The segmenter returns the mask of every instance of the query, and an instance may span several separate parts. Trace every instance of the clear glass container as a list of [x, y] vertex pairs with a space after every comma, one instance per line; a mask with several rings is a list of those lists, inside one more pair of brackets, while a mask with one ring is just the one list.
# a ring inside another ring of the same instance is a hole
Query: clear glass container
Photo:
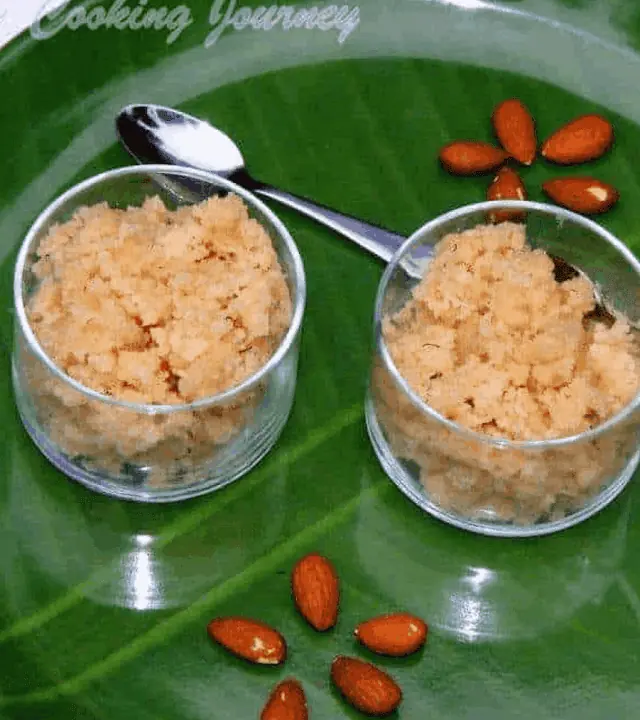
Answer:
[[[306, 284], [303, 263], [291, 235], [275, 214], [252, 194], [225, 179], [198, 170], [172, 166], [152, 165], [118, 168], [87, 180], [67, 191], [40, 215], [26, 236], [18, 256], [14, 280], [15, 323], [12, 368], [15, 399], [24, 426], [39, 450], [63, 473], [98, 492], [133, 501], [162, 502], [182, 500], [214, 491], [245, 475], [271, 450], [286, 424], [293, 402], [296, 383], [300, 335], [306, 299]], [[270, 236], [289, 289], [292, 307], [290, 324], [266, 363], [242, 382], [214, 396], [183, 404], [139, 404], [123, 401], [88, 388], [63, 372], [44, 351], [28, 321], [28, 303], [39, 282], [32, 270], [40, 242], [54, 225], [68, 221], [79, 208], [106, 201], [112, 207], [140, 206], [148, 197], [159, 196], [169, 209], [230, 193], [238, 195]]]
[[[487, 224], [489, 214], [501, 209], [525, 211], [527, 243], [573, 265], [593, 282], [608, 306], [622, 312], [635, 327], [640, 319], [640, 262], [626, 246], [595, 222], [559, 207], [524, 201], [495, 201], [458, 208], [424, 225], [401, 247], [388, 266], [379, 286], [374, 317], [375, 348], [366, 406], [367, 429], [376, 454], [388, 476], [417, 506], [448, 524], [480, 534], [511, 537], [545, 535], [579, 523], [611, 503], [630, 480], [640, 460], [640, 395], [615, 416], [583, 433], [569, 437], [515, 441], [473, 431], [449, 419], [424, 402], [401, 375], [393, 361], [383, 337], [383, 322], [404, 307], [429, 263], [433, 246], [448, 234]], [[540, 504], [535, 516], [520, 509]]]

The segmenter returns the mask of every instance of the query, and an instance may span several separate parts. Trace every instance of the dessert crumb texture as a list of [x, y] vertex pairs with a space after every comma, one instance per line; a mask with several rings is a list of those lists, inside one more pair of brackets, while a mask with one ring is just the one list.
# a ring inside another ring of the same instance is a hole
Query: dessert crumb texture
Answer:
[[[39, 246], [33, 270], [37, 283], [26, 312], [39, 342], [58, 367], [82, 385], [118, 400], [136, 403], [176, 405], [210, 397], [240, 384], [269, 360], [290, 325], [292, 307], [288, 285], [267, 231], [250, 216], [241, 198], [231, 195], [171, 211], [158, 197], [147, 199], [142, 206], [116, 210], [105, 203], [79, 209], [69, 221], [52, 229]], [[217, 450], [246, 428], [266, 391], [267, 381], [225, 403], [171, 413], [138, 412], [87, 397], [48, 372], [33, 353], [25, 353], [23, 371], [41, 423], [51, 441], [70, 457], [81, 458], [84, 469], [116, 475], [121, 483], [133, 480], [157, 487], [195, 482], [207, 476]]]
[[526, 246], [524, 227], [511, 222], [495, 226], [489, 225], [447, 236], [438, 246], [435, 259], [407, 305], [399, 313], [385, 321], [384, 336], [395, 365], [421, 398], [444, 416], [476, 431], [515, 440], [547, 439], [577, 434], [601, 423], [627, 405], [638, 391], [640, 371], [637, 348], [626, 320], [620, 316], [611, 328], [599, 323], [585, 323], [584, 318], [594, 307], [593, 289], [588, 280], [580, 276], [559, 284], [554, 279], [554, 264], [546, 253]]
[[[555, 281], [553, 261], [544, 252], [525, 245], [525, 228], [512, 222], [479, 227], [443, 238], [429, 269], [402, 310], [384, 321], [384, 340], [399, 371], [418, 395], [441, 415], [484, 436], [520, 441], [568, 437], [598, 426], [626, 406], [638, 392], [640, 381], [639, 351], [628, 321], [619, 314], [611, 327], [585, 318], [595, 306], [591, 282], [580, 276], [559, 283]], [[621, 473], [638, 446], [637, 414], [596, 438], [534, 451], [496, 445], [466, 436], [421, 413], [379, 363], [374, 369], [374, 389], [380, 419], [396, 456], [415, 462], [429, 497], [441, 507], [468, 517], [527, 524], [542, 520], [557, 520], [581, 507]]]
[[138, 403], [168, 404], [185, 403], [211, 396], [235, 386], [257, 371], [271, 356], [289, 325], [292, 306], [288, 288], [269, 235], [258, 222], [250, 218], [242, 200], [233, 195], [170, 211], [158, 197], [147, 199], [142, 207], [112, 208], [105, 203], [80, 209], [69, 221], [53, 228], [37, 249], [39, 259], [32, 269], [40, 284], [29, 303], [29, 320], [42, 347], [64, 372], [85, 386], [121, 400]]

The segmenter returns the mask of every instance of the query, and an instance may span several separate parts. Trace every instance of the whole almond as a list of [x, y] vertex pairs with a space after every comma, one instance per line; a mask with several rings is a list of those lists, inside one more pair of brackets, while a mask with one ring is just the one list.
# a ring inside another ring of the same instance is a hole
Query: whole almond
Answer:
[[505, 162], [508, 157], [507, 153], [503, 150], [487, 143], [474, 141], [457, 141], [447, 145], [440, 150], [439, 157], [440, 161], [445, 169], [452, 174], [465, 176], [485, 173], [493, 170]]
[[531, 114], [525, 105], [519, 99], [508, 99], [497, 105], [492, 114], [492, 122], [496, 135], [502, 146], [512, 157], [522, 164], [531, 165], [535, 159], [537, 148], [537, 141], [535, 123]]
[[364, 713], [375, 716], [385, 716], [397, 709], [402, 700], [402, 691], [395, 681], [389, 675], [373, 665], [358, 659], [338, 655], [334, 660], [331, 667], [331, 677], [334, 684], [347, 701], [354, 707]]
[[414, 653], [422, 647], [426, 641], [428, 630], [427, 624], [419, 618], [407, 613], [395, 613], [378, 616], [362, 623], [356, 627], [354, 634], [360, 643], [373, 652], [384, 655], [400, 657]]
[[335, 569], [328, 559], [318, 554], [314, 553], [306, 556], [297, 562], [292, 571], [292, 592], [295, 603], [299, 611], [311, 626], [322, 633], [336, 625], [339, 606], [339, 581]]
[[[525, 187], [523, 181], [515, 170], [505, 166], [501, 168], [489, 187], [487, 193], [487, 199], [491, 201], [504, 200], [525, 200], [527, 196]], [[523, 219], [525, 215], [524, 211], [512, 210], [502, 210], [498, 211], [493, 211], [489, 214], [489, 218], [492, 222], [497, 223], [511, 221], [515, 222]]]
[[213, 619], [208, 625], [207, 629], [209, 637], [233, 654], [252, 663], [264, 665], [279, 665], [285, 661], [287, 653], [285, 638], [276, 630], [261, 622], [241, 617], [234, 616]]
[[294, 679], [290, 678], [280, 683], [275, 687], [261, 713], [260, 720], [308, 720], [309, 714], [305, 693], [300, 683]]
[[543, 184], [543, 190], [553, 201], [576, 212], [584, 214], [596, 214], [605, 212], [615, 205], [619, 198], [619, 193], [613, 186], [591, 177], [568, 177], [549, 180]]
[[579, 164], [599, 158], [611, 147], [614, 139], [614, 132], [611, 123], [600, 115], [594, 114], [588, 114], [580, 117], [563, 126], [549, 137], [543, 144], [541, 153], [544, 158], [552, 162], [564, 165]]

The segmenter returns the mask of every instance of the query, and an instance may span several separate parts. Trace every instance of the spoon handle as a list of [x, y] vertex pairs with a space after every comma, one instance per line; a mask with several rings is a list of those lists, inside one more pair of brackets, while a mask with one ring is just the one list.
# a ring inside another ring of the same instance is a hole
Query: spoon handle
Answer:
[[369, 252], [388, 263], [397, 250], [406, 241], [405, 237], [382, 228], [365, 222], [302, 198], [261, 183], [256, 183], [256, 187], [252, 188], [254, 193], [273, 200], [296, 211], [337, 232]]

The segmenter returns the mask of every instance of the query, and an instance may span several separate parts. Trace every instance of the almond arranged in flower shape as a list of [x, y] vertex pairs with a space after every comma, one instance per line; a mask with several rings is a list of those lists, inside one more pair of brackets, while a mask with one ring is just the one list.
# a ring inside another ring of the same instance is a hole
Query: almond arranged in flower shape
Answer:
[[228, 651], [239, 657], [252, 663], [264, 665], [279, 665], [285, 661], [287, 653], [285, 638], [276, 630], [261, 622], [241, 617], [232, 616], [214, 619], [208, 624], [207, 629], [209, 636]]
[[552, 162], [563, 165], [579, 164], [600, 158], [611, 146], [614, 139], [614, 132], [611, 123], [600, 115], [594, 114], [588, 114], [580, 117], [563, 126], [548, 138], [543, 144], [541, 153], [544, 158]]
[[619, 198], [619, 193], [613, 186], [591, 177], [568, 177], [554, 179], [543, 183], [543, 190], [553, 201], [576, 212], [584, 214], [597, 214], [607, 211], [616, 204]]
[[402, 691], [395, 681], [386, 673], [371, 664], [358, 659], [338, 655], [334, 660], [331, 667], [331, 678], [334, 684], [346, 700], [354, 707], [364, 713], [374, 716], [384, 716], [390, 714], [397, 709], [402, 700]]
[[322, 633], [336, 625], [339, 606], [339, 581], [335, 569], [328, 559], [318, 554], [314, 553], [306, 556], [297, 562], [292, 572], [292, 592], [295, 603], [299, 611], [311, 626]]
[[278, 684], [272, 692], [260, 716], [260, 720], [308, 720], [309, 714], [305, 693], [300, 683], [293, 679], [289, 678]]
[[379, 654], [397, 657], [401, 657], [414, 653], [422, 647], [426, 641], [428, 630], [427, 624], [416, 616], [406, 613], [396, 613], [378, 616], [362, 623], [356, 627], [354, 634], [358, 641], [368, 649]]
[[446, 170], [452, 174], [464, 176], [480, 174], [492, 171], [505, 162], [509, 155], [505, 151], [490, 144], [476, 141], [457, 141], [447, 145], [441, 149], [439, 156], [441, 163]]
[[531, 165], [535, 158], [537, 150], [537, 141], [535, 125], [532, 115], [523, 103], [517, 99], [508, 99], [499, 104], [494, 110], [492, 117], [492, 122], [496, 135], [502, 146], [511, 156], [523, 165]]
[[[525, 200], [527, 196], [525, 187], [523, 181], [515, 170], [505, 166], [501, 168], [489, 187], [487, 193], [487, 199], [491, 201], [506, 200]], [[502, 210], [498, 211], [493, 211], [488, 215], [491, 222], [498, 223], [508, 221], [521, 221], [525, 215], [524, 211], [514, 210]]]

